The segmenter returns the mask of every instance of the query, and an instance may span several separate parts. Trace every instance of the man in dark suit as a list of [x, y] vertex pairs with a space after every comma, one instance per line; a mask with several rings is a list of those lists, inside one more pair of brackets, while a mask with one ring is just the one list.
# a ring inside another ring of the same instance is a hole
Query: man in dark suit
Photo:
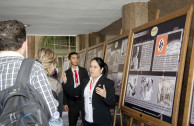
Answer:
[[84, 79], [89, 79], [88, 73], [85, 68], [78, 66], [78, 54], [75, 52], [71, 52], [68, 57], [69, 61], [71, 65], [71, 66], [66, 72], [65, 70], [67, 81], [63, 86], [64, 92], [67, 97], [67, 102], [68, 106], [66, 105], [64, 105], [64, 110], [67, 111], [68, 111], [69, 125], [70, 126], [76, 126], [80, 111], [81, 111], [81, 91], [78, 87], [80, 86], [78, 85], [82, 85]]

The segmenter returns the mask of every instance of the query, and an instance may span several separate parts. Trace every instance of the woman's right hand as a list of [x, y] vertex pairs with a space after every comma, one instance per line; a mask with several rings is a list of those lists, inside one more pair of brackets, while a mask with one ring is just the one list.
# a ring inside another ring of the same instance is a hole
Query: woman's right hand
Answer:
[[64, 105], [64, 111], [68, 112], [69, 110], [68, 105]]
[[101, 88], [97, 87], [96, 89], [96, 93], [104, 98], [106, 98], [106, 89], [104, 85], [103, 84], [103, 88]]
[[64, 84], [68, 81], [67, 80], [66, 73], [64, 72], [62, 72], [61, 77]]

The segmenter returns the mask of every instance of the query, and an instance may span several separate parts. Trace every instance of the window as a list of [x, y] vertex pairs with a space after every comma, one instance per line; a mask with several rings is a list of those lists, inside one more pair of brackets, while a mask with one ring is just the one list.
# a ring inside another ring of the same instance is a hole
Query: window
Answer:
[[46, 47], [52, 49], [56, 54], [58, 58], [58, 62], [57, 66], [58, 74], [61, 74], [62, 69], [62, 65], [64, 61], [64, 57], [70, 52], [76, 51], [76, 36], [44, 36], [42, 40], [42, 44], [41, 45], [42, 47]]

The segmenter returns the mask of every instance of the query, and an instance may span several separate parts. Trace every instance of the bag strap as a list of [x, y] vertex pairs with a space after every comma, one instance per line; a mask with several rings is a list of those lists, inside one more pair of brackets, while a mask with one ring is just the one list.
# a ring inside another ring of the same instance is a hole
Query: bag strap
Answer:
[[9, 88], [6, 90], [1, 91], [2, 94], [6, 94], [4, 95], [0, 95], [0, 105], [1, 105], [0, 107], [5, 106], [3, 105], [6, 100], [7, 99], [13, 95], [16, 95], [13, 93], [16, 93], [18, 95], [25, 95], [23, 94], [18, 93], [20, 92], [9, 93], [9, 91], [11, 91], [15, 88], [14, 86], [21, 87], [22, 87], [22, 82], [28, 82], [30, 79], [31, 69], [34, 63], [35, 63], [35, 59], [31, 59], [27, 58], [23, 60], [20, 67], [17, 77], [15, 84], [15, 85]]
[[25, 58], [22, 62], [21, 67], [20, 65], [20, 69], [17, 76], [16, 83], [14, 84], [21, 84], [23, 82], [28, 82], [30, 79], [31, 70], [34, 63], [35, 63], [35, 59]]

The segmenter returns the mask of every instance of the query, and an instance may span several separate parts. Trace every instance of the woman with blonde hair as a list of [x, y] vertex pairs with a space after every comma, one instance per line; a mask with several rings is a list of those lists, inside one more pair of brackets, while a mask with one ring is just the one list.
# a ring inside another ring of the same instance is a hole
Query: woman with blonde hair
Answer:
[[42, 64], [44, 68], [47, 75], [48, 79], [49, 80], [53, 95], [55, 98], [59, 103], [58, 110], [60, 114], [61, 118], [62, 117], [63, 105], [63, 98], [65, 101], [65, 96], [63, 96], [63, 91], [62, 86], [58, 80], [57, 80], [53, 77], [51, 76], [54, 74], [54, 70], [56, 67], [57, 60], [57, 56], [56, 56], [55, 52], [48, 48], [41, 48], [38, 52], [38, 59]]

